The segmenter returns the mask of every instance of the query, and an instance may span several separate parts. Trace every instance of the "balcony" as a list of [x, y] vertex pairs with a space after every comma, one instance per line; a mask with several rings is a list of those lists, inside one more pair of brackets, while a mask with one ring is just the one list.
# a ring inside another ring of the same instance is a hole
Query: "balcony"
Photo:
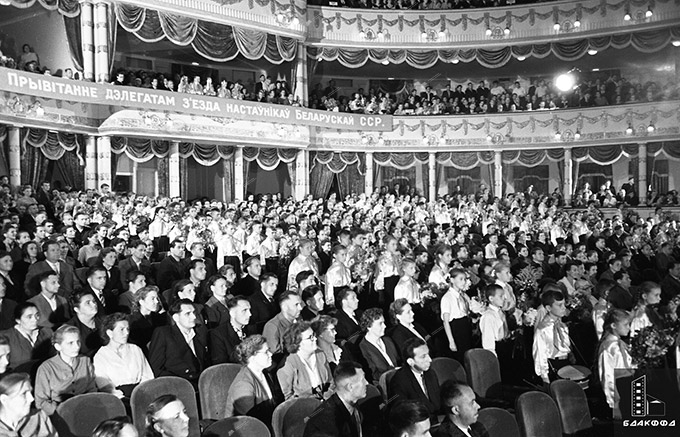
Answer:
[[490, 48], [561, 42], [570, 40], [594, 38], [609, 35], [650, 31], [676, 26], [680, 19], [680, 10], [674, 0], [650, 0], [638, 2], [623, 0], [608, 1], [592, 0], [577, 1], [561, 1], [509, 7], [442, 11], [417, 11], [339, 8], [312, 6], [308, 8], [308, 44], [317, 47], [336, 47], [360, 49], [416, 49], [420, 50]]

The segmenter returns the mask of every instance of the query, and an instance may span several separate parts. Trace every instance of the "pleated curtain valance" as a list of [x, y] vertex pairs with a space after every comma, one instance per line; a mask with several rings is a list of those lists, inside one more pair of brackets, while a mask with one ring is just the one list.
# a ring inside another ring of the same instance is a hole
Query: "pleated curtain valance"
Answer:
[[211, 166], [223, 159], [228, 160], [232, 160], [236, 146], [218, 145], [212, 145], [189, 143], [179, 143], [179, 151], [180, 157], [184, 158], [193, 157], [199, 165], [207, 166]]
[[401, 170], [406, 170], [418, 164], [427, 163], [429, 159], [429, 154], [426, 152], [418, 152], [414, 153], [373, 153], [373, 159], [375, 163], [382, 166], [391, 167]]
[[67, 17], [77, 17], [80, 13], [80, 0], [6, 0], [1, 3], [8, 5], [14, 6], [18, 8], [25, 9], [32, 7], [36, 3], [40, 4], [43, 7], [51, 11], [57, 11], [61, 14]]
[[230, 61], [240, 55], [251, 60], [263, 58], [276, 65], [296, 59], [298, 41], [293, 38], [273, 35], [258, 30], [244, 29], [222, 24], [213, 23], [184, 16], [144, 8], [137, 6], [125, 4], [115, 4], [115, 11], [118, 22], [127, 31], [135, 35], [144, 42], [156, 42], [166, 38], [173, 43], [180, 46], [186, 46], [191, 45], [197, 53], [208, 59], [218, 62]]
[[498, 68], [507, 64], [512, 58], [531, 57], [544, 58], [552, 54], [564, 61], [575, 61], [587, 54], [589, 50], [601, 51], [608, 48], [620, 49], [632, 46], [639, 51], [649, 53], [659, 51], [675, 40], [680, 39], [680, 26], [657, 30], [604, 36], [578, 40], [517, 46], [508, 46], [494, 50], [486, 49], [444, 49], [430, 50], [408, 49], [376, 49], [321, 47], [308, 47], [308, 56], [314, 60], [337, 61], [346, 67], [357, 68], [366, 64], [369, 60], [378, 63], [400, 64], [405, 62], [409, 65], [421, 69], [429, 68], [441, 61], [447, 63], [457, 60], [468, 62], [476, 61], [486, 68]]
[[169, 151], [169, 142], [160, 140], [142, 139], [122, 137], [113, 137], [111, 141], [111, 151], [115, 154], [119, 154], [124, 153], [133, 161], [140, 163], [149, 161], [155, 157], [159, 158], [163, 158], [167, 156]]
[[294, 149], [259, 148], [253, 147], [245, 147], [243, 150], [243, 156], [245, 161], [257, 161], [258, 165], [263, 169], [269, 171], [276, 169], [281, 162], [288, 164], [295, 161], [298, 151]]
[[360, 174], [364, 174], [361, 171], [364, 162], [363, 158], [364, 154], [355, 152], [313, 152], [314, 154], [313, 160], [314, 165], [319, 164], [326, 166], [330, 172], [337, 174], [342, 173], [350, 166], [356, 164]]
[[26, 145], [38, 148], [47, 159], [55, 161], [60, 159], [66, 151], [71, 151], [75, 150], [79, 156], [80, 144], [77, 134], [61, 132], [56, 132], [39, 129], [27, 128], [23, 140], [24, 148]]

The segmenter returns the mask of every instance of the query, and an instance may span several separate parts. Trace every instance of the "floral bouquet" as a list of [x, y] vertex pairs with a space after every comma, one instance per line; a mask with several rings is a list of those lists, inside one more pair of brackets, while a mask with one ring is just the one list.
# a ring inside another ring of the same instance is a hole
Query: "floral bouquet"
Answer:
[[541, 278], [541, 274], [540, 270], [530, 265], [528, 265], [519, 271], [514, 277], [514, 283], [517, 289], [520, 293], [527, 292], [528, 295], [533, 295], [537, 292], [539, 287], [538, 283]]
[[648, 326], [639, 331], [637, 335], [632, 338], [630, 351], [633, 361], [637, 364], [639, 368], [658, 368], [663, 367], [666, 354], [674, 342], [675, 335], [678, 331], [672, 327], [663, 329], [659, 329], [652, 326]]
[[573, 295], [567, 295], [566, 306], [569, 311], [569, 320], [577, 322], [580, 321], [586, 322], [592, 319], [592, 305], [589, 300], [587, 295], [583, 293], [577, 292]]
[[361, 284], [367, 282], [374, 270], [377, 259], [377, 254], [371, 249], [367, 250], [363, 259], [359, 260], [352, 265], [351, 270], [352, 281]]
[[423, 309], [427, 309], [434, 314], [439, 315], [441, 311], [440, 302], [442, 297], [449, 289], [449, 284], [442, 284], [428, 283], [421, 286], [421, 305]]
[[538, 311], [534, 308], [528, 308], [527, 310], [523, 311], [521, 318], [522, 318], [522, 322], [523, 326], [532, 327], [535, 325], [538, 314]]

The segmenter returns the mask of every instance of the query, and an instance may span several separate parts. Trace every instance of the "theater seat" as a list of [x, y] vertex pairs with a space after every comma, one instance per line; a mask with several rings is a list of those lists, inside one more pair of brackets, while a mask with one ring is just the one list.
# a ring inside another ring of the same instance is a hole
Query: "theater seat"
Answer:
[[478, 422], [484, 425], [489, 434], [489, 437], [520, 437], [519, 428], [514, 416], [509, 412], [501, 408], [492, 407], [482, 409], [479, 411]]
[[440, 385], [449, 380], [452, 380], [461, 383], [467, 383], [467, 375], [465, 370], [461, 364], [454, 359], [446, 357], [437, 357], [432, 360], [431, 367], [437, 376], [438, 381]]
[[522, 394], [518, 398], [516, 404], [516, 418], [520, 431], [521, 437], [562, 437], [562, 429], [560, 415], [556, 404], [550, 396], [542, 392], [537, 391], [533, 391]]
[[229, 389], [233, 381], [242, 368], [242, 366], [234, 363], [224, 363], [215, 365], [207, 368], [201, 374], [198, 382], [202, 419], [219, 420], [225, 418], [225, 414], [226, 410], [225, 406]]
[[275, 437], [295, 437], [302, 436], [308, 419], [313, 412], [321, 405], [321, 401], [315, 398], [295, 398], [288, 400], [277, 406], [273, 413], [272, 420], [272, 426]]
[[593, 428], [593, 423], [588, 404], [587, 397], [583, 389], [575, 382], [568, 380], [555, 380], [550, 385], [550, 393], [558, 408], [564, 433], [568, 435], [574, 435], [582, 433]]
[[177, 396], [182, 402], [190, 419], [189, 428], [189, 436], [195, 436], [200, 435], [199, 416], [195, 392], [193, 387], [190, 382], [182, 378], [174, 376], [163, 376], [140, 383], [133, 391], [130, 399], [133, 418], [133, 422], [140, 435], [144, 435], [146, 410], [149, 404], [157, 398], [163, 395], [171, 394]]
[[396, 372], [398, 368], [394, 369], [391, 369], [387, 371], [380, 375], [378, 387], [382, 393], [383, 399], [386, 403], [388, 399], [388, 389], [390, 381]]
[[265, 424], [259, 420], [255, 418], [247, 416], [233, 416], [233, 417], [222, 419], [208, 426], [201, 435], [203, 437], [271, 437], [271, 433]]
[[57, 407], [55, 415], [52, 416], [52, 421], [60, 436], [67, 437], [90, 437], [98, 424], [105, 420], [120, 416], [126, 416], [125, 406], [119, 398], [112, 394], [106, 393], [88, 393], [82, 394], [66, 400]]

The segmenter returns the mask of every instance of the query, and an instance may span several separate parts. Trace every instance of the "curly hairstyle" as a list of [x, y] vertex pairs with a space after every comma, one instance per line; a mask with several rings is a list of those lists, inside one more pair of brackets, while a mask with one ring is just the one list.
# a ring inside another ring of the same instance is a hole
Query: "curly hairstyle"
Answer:
[[361, 317], [360, 324], [361, 329], [365, 332], [372, 326], [374, 322], [384, 317], [383, 311], [378, 308], [370, 308], [363, 312]]
[[250, 358], [260, 351], [267, 343], [267, 342], [264, 336], [257, 334], [246, 337], [236, 348], [236, 354], [239, 361], [242, 365], [247, 365]]
[[307, 330], [311, 329], [311, 323], [304, 321], [291, 325], [284, 333], [283, 338], [285, 347], [288, 353], [293, 354], [298, 352], [300, 345], [302, 341], [302, 334]]

